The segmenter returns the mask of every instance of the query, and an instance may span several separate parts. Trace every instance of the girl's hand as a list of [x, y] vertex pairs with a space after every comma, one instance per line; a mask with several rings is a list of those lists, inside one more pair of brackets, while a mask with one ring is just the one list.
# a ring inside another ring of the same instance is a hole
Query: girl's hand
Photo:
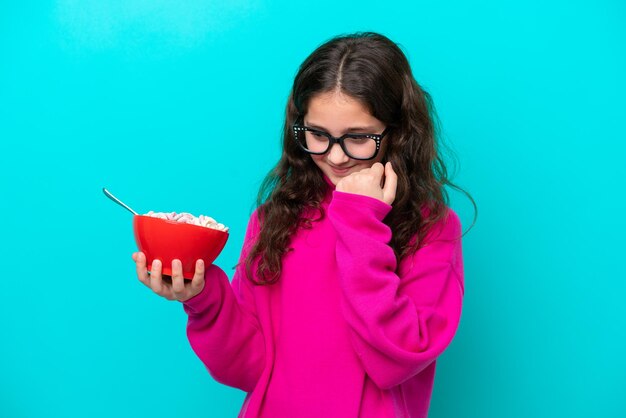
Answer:
[[[391, 162], [387, 162], [385, 166], [378, 162], [369, 168], [353, 173], [339, 181], [336, 186], [336, 190], [339, 191], [363, 195], [375, 198], [391, 205], [395, 198], [397, 183], [397, 176], [392, 167]], [[381, 186], [384, 173], [384, 187]]]
[[172, 275], [171, 280], [162, 279], [160, 260], [154, 260], [152, 264], [152, 270], [149, 276], [147, 272], [145, 255], [141, 252], [136, 252], [131, 256], [136, 263], [137, 274], [140, 281], [158, 295], [170, 300], [176, 300], [183, 302], [199, 294], [204, 289], [204, 262], [200, 259], [197, 260], [194, 276], [191, 282], [185, 283], [182, 271], [182, 264], [180, 260], [176, 259], [172, 261]]

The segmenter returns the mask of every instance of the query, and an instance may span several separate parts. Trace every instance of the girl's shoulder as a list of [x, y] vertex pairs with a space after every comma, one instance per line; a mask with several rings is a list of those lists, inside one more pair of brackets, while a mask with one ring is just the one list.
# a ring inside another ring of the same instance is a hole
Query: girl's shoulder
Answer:
[[[446, 205], [443, 205], [443, 214], [440, 219], [439, 219], [428, 228], [425, 235], [422, 239], [424, 243], [440, 239], [445, 240], [456, 239], [460, 238], [462, 228], [460, 219], [457, 213], [453, 209]], [[433, 210], [429, 205], [423, 204], [420, 210], [423, 220], [427, 219]]]

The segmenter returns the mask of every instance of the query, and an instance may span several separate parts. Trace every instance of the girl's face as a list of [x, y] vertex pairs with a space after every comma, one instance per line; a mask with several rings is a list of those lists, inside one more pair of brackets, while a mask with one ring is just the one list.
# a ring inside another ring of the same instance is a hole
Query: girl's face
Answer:
[[[352, 97], [337, 91], [316, 94], [309, 100], [308, 111], [304, 118], [304, 125], [324, 131], [338, 138], [347, 132], [378, 134], [382, 133], [385, 128], [385, 124], [373, 116], [362, 103]], [[336, 185], [342, 178], [366, 168], [370, 168], [374, 163], [380, 162], [385, 156], [387, 137], [383, 137], [379, 151], [375, 158], [370, 160], [355, 160], [346, 155], [339, 144], [334, 144], [326, 154], [320, 155], [310, 155], [315, 163], [326, 176]]]

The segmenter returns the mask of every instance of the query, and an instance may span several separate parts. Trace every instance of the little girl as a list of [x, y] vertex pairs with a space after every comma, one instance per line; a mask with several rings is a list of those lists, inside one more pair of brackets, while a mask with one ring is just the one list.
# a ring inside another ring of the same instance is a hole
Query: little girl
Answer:
[[442, 186], [450, 183], [438, 151], [430, 96], [414, 80], [408, 61], [396, 44], [377, 33], [361, 33], [333, 38], [315, 50], [300, 66], [287, 104], [282, 157], [260, 187], [256, 209], [250, 217], [240, 259], [231, 283], [222, 268], [212, 264], [206, 269], [198, 259], [194, 279], [184, 282], [180, 260], [172, 260], [172, 281], [163, 281], [159, 260], [148, 275], [144, 253], [133, 253], [139, 280], [160, 296], [181, 302], [188, 316], [187, 333], [191, 346], [216, 381], [248, 392], [238, 417], [304, 418], [309, 417], [426, 417], [433, 387], [436, 359], [449, 345], [459, 325], [464, 290], [461, 227], [457, 214], [447, 207], [447, 195]]

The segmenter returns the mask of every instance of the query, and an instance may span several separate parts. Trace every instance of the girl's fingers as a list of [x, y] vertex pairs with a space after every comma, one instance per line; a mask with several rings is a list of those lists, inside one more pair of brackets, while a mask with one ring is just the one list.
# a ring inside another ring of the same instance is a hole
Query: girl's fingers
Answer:
[[162, 273], [162, 266], [161, 261], [157, 259], [153, 260], [150, 273], [147, 272], [145, 255], [141, 252], [136, 252], [131, 256], [136, 263], [137, 274], [140, 281], [145, 285], [153, 290], [157, 294], [169, 300], [183, 300], [188, 299], [198, 294], [203, 289], [204, 283], [204, 273], [205, 273], [203, 260], [197, 259], [194, 277], [190, 283], [186, 284], [183, 275], [182, 264], [180, 260], [176, 259], [172, 261], [172, 280], [171, 284], [164, 280]]
[[144, 285], [150, 287], [149, 277], [148, 277], [145, 260], [145, 256], [142, 252], [138, 252], [133, 254], [133, 258], [136, 263], [136, 270], [138, 278]]
[[393, 169], [391, 162], [387, 162], [384, 168], [385, 176], [385, 182], [383, 190], [384, 201], [391, 205], [395, 198], [397, 187], [397, 182], [398, 178], [397, 175]]
[[163, 279], [162, 270], [162, 265], [160, 260], [154, 260], [152, 264], [152, 270], [150, 278], [150, 286], [154, 292], [160, 296], [165, 298], [169, 300], [173, 300], [174, 298], [172, 290], [172, 286]]
[[368, 170], [368, 172], [375, 176], [375, 179], [379, 179], [378, 180], [377, 184], [382, 188], [385, 181], [385, 179], [384, 175], [386, 170], [385, 171], [385, 166], [382, 165], [382, 163], [378, 162], [372, 165]]
[[161, 274], [161, 270], [162, 268], [160, 260], [155, 259], [152, 263], [152, 267], [150, 277], [150, 286], [153, 291], [158, 294], [161, 294], [163, 285]]
[[194, 276], [190, 285], [191, 293], [194, 296], [201, 292], [203, 288], [204, 284], [204, 276], [205, 274], [204, 263], [202, 259], [197, 259], [196, 266]]
[[175, 259], [172, 262], [172, 281], [171, 290], [173, 298], [178, 299], [184, 297], [185, 291], [185, 287], [182, 266], [181, 260]]
[[382, 177], [384, 173], [384, 167], [381, 163], [377, 162], [378, 163], [374, 163], [371, 167], [362, 169], [357, 173], [368, 174], [372, 174], [378, 177]]
[[164, 282], [162, 289], [159, 295], [170, 301], [174, 300], [175, 298], [172, 291], [172, 287], [171, 285]]

